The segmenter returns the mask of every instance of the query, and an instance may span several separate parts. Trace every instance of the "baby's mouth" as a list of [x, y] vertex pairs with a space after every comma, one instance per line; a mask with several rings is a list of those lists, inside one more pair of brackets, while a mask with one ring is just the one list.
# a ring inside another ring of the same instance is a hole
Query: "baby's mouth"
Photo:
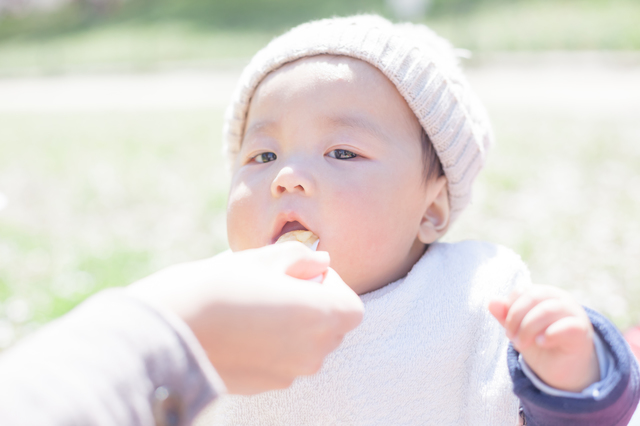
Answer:
[[285, 223], [281, 231], [277, 237], [279, 238], [283, 235], [289, 232], [296, 231], [308, 231], [308, 229], [299, 222], [297, 221], [290, 221]]
[[319, 242], [318, 236], [297, 221], [290, 221], [285, 223], [276, 240], [275, 244], [290, 241], [297, 241], [302, 243], [314, 251], [317, 249]]

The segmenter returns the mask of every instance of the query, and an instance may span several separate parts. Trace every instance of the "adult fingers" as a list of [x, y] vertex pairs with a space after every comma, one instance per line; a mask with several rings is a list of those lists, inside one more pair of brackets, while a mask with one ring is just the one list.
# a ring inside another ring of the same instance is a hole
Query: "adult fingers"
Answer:
[[239, 370], [228, 374], [223, 378], [229, 394], [246, 395], [253, 395], [267, 391], [273, 390], [284, 389], [288, 388], [293, 382], [296, 376], [284, 373], [271, 373], [261, 370]]
[[[316, 252], [311, 250], [303, 244], [298, 242], [285, 242], [266, 246], [234, 253], [234, 257], [239, 265], [250, 266], [259, 265], [266, 269], [287, 273], [289, 269], [292, 265], [297, 263], [304, 264], [313, 264], [317, 263], [328, 266], [329, 260], [327, 252]], [[304, 278], [314, 278], [312, 276]], [[293, 272], [296, 272], [294, 267]]]
[[304, 280], [308, 280], [320, 276], [325, 273], [330, 263], [329, 252], [315, 252], [307, 249], [303, 252], [296, 252], [296, 257], [292, 259], [290, 264], [286, 267], [285, 272], [288, 275], [292, 277]]
[[359, 297], [340, 277], [333, 268], [328, 268], [322, 286], [325, 291], [326, 301], [329, 307], [339, 315], [340, 325], [344, 334], [358, 326], [361, 322], [364, 314], [364, 305]]

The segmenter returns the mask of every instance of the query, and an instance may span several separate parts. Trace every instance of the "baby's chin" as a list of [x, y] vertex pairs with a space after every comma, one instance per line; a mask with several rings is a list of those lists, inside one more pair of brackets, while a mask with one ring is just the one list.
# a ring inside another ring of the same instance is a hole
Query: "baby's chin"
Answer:
[[380, 289], [390, 283], [388, 282], [381, 282], [363, 281], [351, 280], [343, 278], [345, 282], [355, 293], [359, 295], [363, 295]]
[[413, 267], [420, 257], [411, 255], [399, 260], [398, 262], [388, 263], [381, 261], [374, 262], [368, 261], [362, 264], [358, 264], [359, 259], [345, 258], [341, 261], [329, 251], [331, 256], [331, 266], [353, 291], [360, 295], [372, 292], [382, 288], [389, 284], [405, 277]]
[[375, 291], [390, 283], [386, 278], [381, 278], [381, 275], [387, 276], [383, 274], [380, 274], [378, 270], [370, 268], [354, 268], [348, 259], [346, 263], [338, 262], [334, 262], [334, 257], [332, 257], [331, 266], [342, 279], [356, 294], [361, 295]]

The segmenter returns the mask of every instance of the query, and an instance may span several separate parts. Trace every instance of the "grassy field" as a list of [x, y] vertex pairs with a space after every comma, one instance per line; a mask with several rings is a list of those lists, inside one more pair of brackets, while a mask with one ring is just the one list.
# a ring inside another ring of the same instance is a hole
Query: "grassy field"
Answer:
[[274, 35], [268, 32], [226, 31], [206, 32], [182, 23], [177, 22], [151, 25], [118, 25], [41, 40], [7, 40], [0, 43], [0, 76], [16, 76], [34, 74], [52, 75], [71, 72], [109, 72], [113, 71], [144, 72], [154, 71], [169, 66], [218, 66], [227, 62], [244, 61], [267, 43]]
[[5, 346], [15, 337], [67, 311], [89, 295], [102, 288], [126, 284], [159, 268], [180, 261], [210, 256], [226, 248], [224, 217], [226, 198], [226, 177], [219, 150], [220, 111], [210, 110], [185, 111], [65, 113], [0, 113], [0, 191], [9, 202], [0, 215], [0, 345]]
[[557, 50], [636, 50], [640, 48], [640, 3], [632, 0], [593, 1], [587, 0], [550, 1], [542, 0], [528, 1], [486, 2], [471, 12], [462, 15], [448, 14], [426, 20], [436, 31], [453, 41], [455, 45], [475, 51], [534, 51]]

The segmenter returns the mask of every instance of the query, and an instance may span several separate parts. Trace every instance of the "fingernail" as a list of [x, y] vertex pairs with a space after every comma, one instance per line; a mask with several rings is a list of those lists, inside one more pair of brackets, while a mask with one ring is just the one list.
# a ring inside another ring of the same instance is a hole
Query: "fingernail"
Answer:
[[330, 262], [330, 256], [328, 252], [324, 251], [316, 251], [314, 255], [315, 256], [322, 259], [318, 259], [324, 262]]
[[324, 279], [324, 275], [323, 274], [319, 274], [319, 275], [315, 277], [308, 280], [309, 281], [320, 283], [322, 283], [323, 279]]
[[544, 335], [540, 335], [536, 337], [535, 341], [538, 346], [540, 346], [544, 345], [545, 341], [546, 340]]

